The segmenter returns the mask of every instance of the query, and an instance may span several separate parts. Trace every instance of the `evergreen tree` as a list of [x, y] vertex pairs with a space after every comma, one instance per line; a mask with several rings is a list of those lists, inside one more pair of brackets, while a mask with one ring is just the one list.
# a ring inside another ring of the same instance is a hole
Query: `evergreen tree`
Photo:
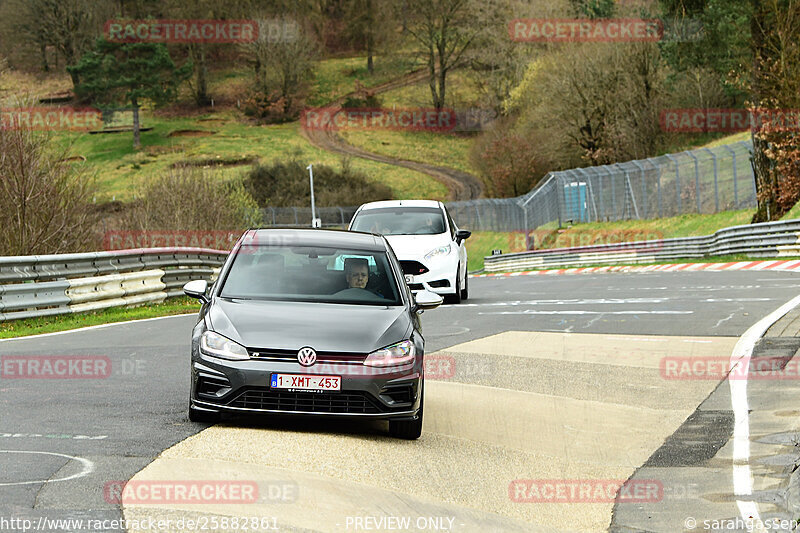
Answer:
[[78, 64], [67, 68], [70, 73], [79, 77], [80, 82], [76, 87], [76, 95], [101, 103], [124, 102], [132, 107], [133, 117], [134, 148], [140, 148], [140, 131], [139, 110], [144, 100], [151, 100], [158, 106], [176, 99], [178, 86], [191, 75], [193, 67], [190, 61], [178, 69], [172, 60], [164, 44], [143, 42], [129, 43], [114, 43], [101, 38], [97, 40], [94, 49], [82, 56]]

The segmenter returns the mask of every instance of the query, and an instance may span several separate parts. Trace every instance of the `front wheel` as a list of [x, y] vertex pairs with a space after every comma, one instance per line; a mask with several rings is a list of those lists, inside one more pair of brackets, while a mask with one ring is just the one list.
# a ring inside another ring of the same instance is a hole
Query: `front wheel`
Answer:
[[447, 295], [445, 299], [446, 299], [447, 303], [454, 304], [459, 304], [462, 299], [462, 292], [460, 278], [460, 264], [457, 268], [455, 280], [455, 293], [451, 295]]
[[424, 388], [423, 391], [423, 395], [420, 402], [420, 406], [417, 419], [409, 421], [399, 421], [389, 420], [389, 432], [392, 437], [408, 440], [415, 440], [419, 438], [422, 432], [423, 418]]
[[461, 291], [461, 300], [467, 300], [468, 298], [468, 277], [469, 277], [468, 273], [465, 273], [464, 286], [462, 290]]

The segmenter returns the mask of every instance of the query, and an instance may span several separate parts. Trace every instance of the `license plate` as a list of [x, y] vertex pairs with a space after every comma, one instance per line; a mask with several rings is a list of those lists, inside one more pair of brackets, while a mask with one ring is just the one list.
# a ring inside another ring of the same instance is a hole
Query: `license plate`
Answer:
[[405, 275], [405, 280], [407, 284], [413, 283], [413, 275]]
[[285, 389], [311, 391], [337, 391], [341, 390], [341, 376], [319, 375], [274, 374], [271, 377], [270, 387], [277, 389]]

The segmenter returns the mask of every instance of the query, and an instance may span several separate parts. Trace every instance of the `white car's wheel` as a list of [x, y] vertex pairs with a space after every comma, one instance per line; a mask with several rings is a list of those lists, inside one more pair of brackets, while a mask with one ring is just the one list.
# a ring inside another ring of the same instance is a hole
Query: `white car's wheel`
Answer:
[[462, 292], [460, 276], [460, 264], [457, 268], [455, 279], [455, 293], [446, 297], [448, 303], [457, 304], [461, 302], [462, 298]]

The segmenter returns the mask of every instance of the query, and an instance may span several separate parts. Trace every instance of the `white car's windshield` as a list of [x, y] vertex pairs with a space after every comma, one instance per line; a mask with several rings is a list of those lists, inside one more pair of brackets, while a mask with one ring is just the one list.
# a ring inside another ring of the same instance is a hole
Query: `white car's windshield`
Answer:
[[363, 210], [357, 214], [351, 226], [351, 230], [388, 235], [431, 235], [444, 233], [446, 229], [445, 221], [442, 211], [437, 208], [409, 207], [395, 207], [391, 208], [380, 208]]

